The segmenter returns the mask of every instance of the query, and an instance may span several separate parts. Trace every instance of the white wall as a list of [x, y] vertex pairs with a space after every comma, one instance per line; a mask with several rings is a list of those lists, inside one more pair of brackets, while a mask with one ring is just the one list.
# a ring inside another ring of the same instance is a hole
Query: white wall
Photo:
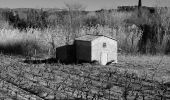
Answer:
[[[117, 41], [103, 36], [99, 38], [92, 41], [92, 46], [91, 50], [92, 48], [91, 52], [92, 50], [92, 54], [91, 58], [93, 60], [91, 61], [96, 60], [100, 62], [102, 52], [105, 53], [107, 53], [107, 58], [108, 62], [114, 60], [116, 64], [117, 62]], [[106, 43], [106, 48], [103, 48], [103, 43]]]

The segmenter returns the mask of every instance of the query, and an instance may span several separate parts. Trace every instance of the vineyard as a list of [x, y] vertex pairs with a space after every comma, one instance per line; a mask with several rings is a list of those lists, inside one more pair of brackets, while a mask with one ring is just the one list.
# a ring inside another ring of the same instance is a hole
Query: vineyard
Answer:
[[[4, 100], [76, 100], [108, 100], [161, 100], [170, 99], [170, 92], [168, 86], [167, 77], [165, 81], [165, 75], [164, 74], [168, 75], [169, 70], [161, 67], [164, 65], [168, 66], [169, 62], [166, 60], [170, 59], [169, 57], [164, 57], [165, 61], [161, 62], [160, 67], [151, 66], [149, 63], [143, 66], [139, 63], [128, 63], [131, 61], [126, 62], [123, 57], [119, 58], [120, 62], [119, 64], [104, 66], [86, 63], [77, 65], [66, 65], [58, 63], [52, 64], [31, 64], [23, 63], [22, 58], [16, 57], [12, 57], [1, 55], [0, 60], [0, 99]], [[160, 72], [156, 71], [162, 68]], [[153, 74], [157, 72], [159, 74]]]

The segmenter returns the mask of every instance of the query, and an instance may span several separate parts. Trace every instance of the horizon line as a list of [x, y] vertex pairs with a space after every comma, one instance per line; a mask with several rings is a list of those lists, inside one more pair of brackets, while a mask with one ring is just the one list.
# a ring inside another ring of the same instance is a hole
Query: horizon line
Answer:
[[[65, 10], [67, 9], [55, 7], [0, 7], [0, 9], [56, 9], [61, 10]], [[113, 10], [111, 9], [115, 10], [119, 8], [117, 7], [135, 7], [139, 5], [135, 5], [131, 6], [129, 5], [125, 6], [127, 5], [121, 5], [123, 6], [118, 6], [115, 8], [102, 8], [94, 10], [82, 10], [85, 11], [96, 11], [104, 9], [105, 10]], [[170, 6], [158, 6], [158, 8], [170, 8]], [[141, 6], [144, 7], [151, 7], [155, 8], [157, 7], [151, 6]]]

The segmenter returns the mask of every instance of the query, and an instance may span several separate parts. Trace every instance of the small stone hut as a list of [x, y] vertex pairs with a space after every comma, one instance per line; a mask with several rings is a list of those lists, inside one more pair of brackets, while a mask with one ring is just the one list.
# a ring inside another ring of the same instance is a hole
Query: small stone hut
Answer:
[[81, 37], [75, 39], [75, 48], [76, 54], [75, 52], [76, 58], [76, 60], [79, 61], [84, 61], [91, 62], [96, 61], [103, 65], [105, 65], [110, 62], [118, 63], [117, 62], [117, 40], [106, 36], [100, 35], [85, 35]]

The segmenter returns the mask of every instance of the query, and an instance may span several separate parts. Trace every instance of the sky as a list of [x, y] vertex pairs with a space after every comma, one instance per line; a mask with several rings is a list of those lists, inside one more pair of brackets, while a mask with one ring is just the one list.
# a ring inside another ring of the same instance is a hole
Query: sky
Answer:
[[[138, 0], [0, 0], [0, 8], [63, 8], [65, 7], [65, 3], [70, 3], [77, 2], [83, 5], [86, 9], [86, 10], [91, 11], [98, 10], [102, 8], [106, 9], [113, 8], [117, 8], [117, 6], [131, 6], [136, 5], [138, 4]], [[170, 0], [142, 0], [142, 4], [145, 6], [170, 6]]]

